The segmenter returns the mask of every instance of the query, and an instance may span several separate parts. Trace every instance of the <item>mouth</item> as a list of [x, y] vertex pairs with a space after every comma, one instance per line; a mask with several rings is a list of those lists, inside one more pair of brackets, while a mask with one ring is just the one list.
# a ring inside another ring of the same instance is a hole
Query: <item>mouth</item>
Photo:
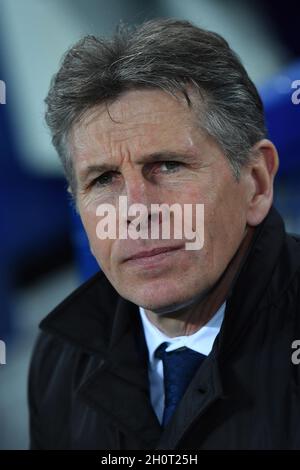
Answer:
[[168, 259], [175, 254], [185, 246], [180, 244], [180, 246], [166, 247], [155, 248], [151, 250], [142, 251], [134, 254], [125, 260], [127, 262], [138, 265], [146, 266], [150, 267], [161, 263]]

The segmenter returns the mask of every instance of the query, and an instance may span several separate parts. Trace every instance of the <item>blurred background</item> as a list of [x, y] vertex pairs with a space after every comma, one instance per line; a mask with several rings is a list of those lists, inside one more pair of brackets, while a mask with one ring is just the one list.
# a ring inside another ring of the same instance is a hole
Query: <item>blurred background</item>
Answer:
[[289, 231], [300, 233], [300, 105], [292, 104], [293, 82], [300, 79], [300, 35], [299, 31], [300, 3], [288, 0], [272, 5], [272, 1], [203, 0], [60, 0], [0, 0], [0, 339], [6, 342], [6, 364], [0, 366], [0, 449], [26, 449], [28, 445], [27, 382], [28, 365], [40, 320], [69, 293], [98, 269], [89, 252], [86, 239], [68, 196], [60, 165], [50, 142], [50, 138], [43, 119], [45, 98], [51, 77], [57, 70], [62, 54], [84, 34], [109, 35], [120, 21], [136, 24], [155, 17], [174, 17], [191, 20], [196, 24], [222, 34], [240, 56], [250, 75], [258, 87], [265, 105], [269, 135], [278, 147], [281, 164], [276, 183], [276, 205], [283, 215]]

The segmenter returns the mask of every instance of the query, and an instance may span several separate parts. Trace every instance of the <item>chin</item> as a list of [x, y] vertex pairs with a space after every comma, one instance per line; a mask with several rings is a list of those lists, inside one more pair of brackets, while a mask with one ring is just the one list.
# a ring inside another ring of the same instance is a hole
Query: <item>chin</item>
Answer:
[[162, 314], [179, 310], [199, 302], [206, 294], [207, 290], [205, 287], [207, 283], [199, 281], [199, 276], [194, 276], [189, 279], [175, 278], [154, 279], [150, 280], [132, 278], [120, 279], [116, 282], [112, 283], [120, 295], [136, 305], [137, 305], [158, 314]]
[[148, 290], [148, 292], [143, 292], [139, 295], [133, 294], [131, 298], [127, 297], [130, 301], [143, 308], [152, 311], [158, 315], [162, 315], [181, 310], [192, 305], [199, 300], [200, 296], [199, 294], [191, 293], [189, 296], [185, 291], [185, 295], [180, 295], [180, 293], [175, 291], [177, 295], [174, 295], [174, 288], [168, 292], [166, 291], [158, 293], [157, 289], [152, 291]]
[[145, 309], [158, 313], [162, 310], [166, 309], [170, 306], [180, 304], [181, 300], [178, 296], [174, 296], [174, 291], [168, 295], [166, 293], [162, 294], [158, 294], [157, 290], [148, 289], [145, 291], [140, 290], [139, 293], [137, 289], [133, 292], [119, 292], [121, 296], [122, 296], [131, 302]]

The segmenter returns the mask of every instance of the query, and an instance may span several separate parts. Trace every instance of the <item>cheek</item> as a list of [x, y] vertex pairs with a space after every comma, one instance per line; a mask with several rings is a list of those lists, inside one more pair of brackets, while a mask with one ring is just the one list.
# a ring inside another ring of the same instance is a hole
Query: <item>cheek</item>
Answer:
[[84, 217], [88, 217], [90, 218], [94, 216], [96, 217], [97, 209], [102, 205], [109, 205], [114, 207], [118, 207], [117, 206], [119, 199], [119, 194], [111, 190], [103, 191], [99, 191], [95, 188], [86, 193], [81, 195], [79, 199], [78, 205], [80, 213], [84, 215]]
[[204, 244], [204, 249], [209, 262], [217, 265], [222, 262], [227, 263], [238, 248], [243, 237], [246, 225], [246, 211], [244, 205], [244, 197], [241, 188], [230, 183], [227, 187], [218, 188], [209, 194], [205, 201], [204, 216], [204, 231], [205, 235]]
[[89, 210], [79, 212], [86, 233], [88, 238], [91, 250], [97, 261], [103, 270], [109, 269], [110, 261], [110, 256], [112, 249], [112, 244], [113, 240], [108, 239], [104, 240], [99, 239], [96, 232], [97, 224], [99, 221], [99, 217], [96, 216], [96, 212]]
[[88, 238], [91, 245], [94, 244], [95, 239], [96, 235], [96, 225], [97, 223], [96, 212], [92, 210], [84, 208], [81, 206], [79, 206], [79, 214], [86, 233]]
[[96, 235], [90, 240], [90, 244], [93, 254], [101, 268], [108, 277], [113, 268], [112, 263], [111, 255], [112, 251], [112, 240], [106, 239], [108, 240], [99, 240]]

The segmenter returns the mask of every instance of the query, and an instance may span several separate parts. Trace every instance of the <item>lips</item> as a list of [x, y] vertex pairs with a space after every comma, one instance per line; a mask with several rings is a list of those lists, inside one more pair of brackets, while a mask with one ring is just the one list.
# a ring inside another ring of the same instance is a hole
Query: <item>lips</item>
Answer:
[[142, 251], [134, 254], [125, 260], [126, 261], [153, 257], [159, 255], [163, 253], [167, 253], [172, 251], [176, 251], [182, 248], [182, 246], [177, 246], [175, 247], [160, 247], [145, 251]]

